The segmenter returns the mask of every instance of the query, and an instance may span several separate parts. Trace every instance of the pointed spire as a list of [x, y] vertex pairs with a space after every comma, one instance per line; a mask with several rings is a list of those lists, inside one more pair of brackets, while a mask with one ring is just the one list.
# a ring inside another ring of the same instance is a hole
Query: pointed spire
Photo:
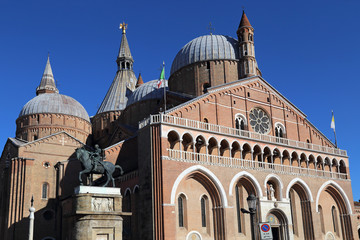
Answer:
[[118, 55], [117, 59], [118, 65], [120, 61], [129, 60], [133, 62], [133, 59], [130, 50], [126, 35], [127, 24], [123, 23], [121, 23], [119, 28], [122, 29], [122, 38]]
[[55, 81], [53, 75], [52, 69], [50, 64], [49, 55], [48, 53], [47, 63], [40, 83], [36, 90], [36, 95], [38, 95], [44, 93], [57, 93], [59, 92], [57, 88], [56, 87]]
[[137, 80], [136, 88], [140, 86], [144, 83], [140, 72]]
[[137, 79], [133, 70], [133, 63], [134, 61], [131, 55], [130, 50], [126, 36], [126, 32], [127, 24], [123, 23], [119, 25], [122, 30], [122, 38], [121, 42], [118, 56], [116, 61], [118, 66], [118, 70], [114, 79], [104, 99], [97, 112], [97, 114], [110, 111], [120, 111], [125, 109], [127, 102], [128, 94], [135, 90], [137, 82]]
[[244, 27], [252, 27], [246, 15], [244, 9], [243, 12], [241, 20], [239, 26], [239, 28]]

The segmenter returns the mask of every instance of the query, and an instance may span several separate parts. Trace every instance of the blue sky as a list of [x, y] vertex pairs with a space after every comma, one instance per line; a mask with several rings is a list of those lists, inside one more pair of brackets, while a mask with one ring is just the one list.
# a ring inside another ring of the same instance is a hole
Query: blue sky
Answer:
[[116, 69], [115, 61], [121, 38], [121, 32], [118, 28], [121, 21], [129, 23], [127, 35], [134, 61], [134, 69], [137, 76], [141, 72], [145, 82], [158, 78], [162, 61], [166, 63], [166, 76], [169, 76], [172, 60], [181, 47], [194, 38], [209, 33], [208, 26], [211, 21], [215, 33], [235, 37], [243, 6], [255, 31], [255, 45], [257, 61], [265, 79], [307, 115], [309, 120], [330, 139], [334, 139], [330, 126], [331, 110], [335, 112], [336, 127], [339, 147], [347, 150], [349, 155], [354, 199], [360, 200], [360, 174], [356, 174], [360, 166], [358, 152], [360, 112], [357, 108], [360, 87], [358, 74], [360, 49], [360, 33], [359, 29], [360, 17], [360, 1], [354, 0], [336, 1], [332, 0], [272, 1], [217, 1], [207, 0], [191, 1], [187, 0], [177, 1], [97, 1], [91, 0], [51, 1], [0, 0], [0, 80], [2, 84], [0, 91], [0, 100], [2, 112], [0, 120], [0, 147], [4, 147], [7, 137], [15, 137], [15, 121], [23, 105], [35, 96], [35, 90], [39, 83], [44, 69], [48, 52], [50, 52], [52, 68], [60, 93], [73, 97], [85, 107], [90, 116], [94, 115], [115, 75]]

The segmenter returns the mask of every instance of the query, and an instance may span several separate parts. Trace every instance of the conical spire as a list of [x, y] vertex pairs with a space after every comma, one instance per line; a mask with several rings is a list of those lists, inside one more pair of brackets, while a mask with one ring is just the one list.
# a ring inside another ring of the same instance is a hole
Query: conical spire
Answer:
[[118, 65], [120, 61], [129, 60], [133, 62], [133, 59], [130, 50], [126, 35], [127, 24], [123, 23], [120, 24], [120, 29], [122, 29], [122, 38], [121, 42], [117, 59]]
[[48, 56], [46, 65], [40, 84], [36, 90], [36, 95], [38, 95], [44, 93], [57, 93], [59, 92], [57, 88], [56, 87], [55, 81], [53, 76], [52, 69], [50, 64], [49, 55]]
[[144, 83], [140, 72], [137, 80], [136, 88], [143, 84]]
[[244, 10], [242, 16], [239, 26], [239, 28], [244, 27], [252, 27], [245, 13], [245, 12]]
[[122, 38], [119, 53], [117, 59], [118, 70], [114, 79], [102, 103], [97, 112], [97, 114], [110, 111], [117, 111], [125, 109], [127, 101], [128, 94], [135, 90], [137, 79], [133, 70], [133, 59], [131, 55], [130, 50], [126, 36], [126, 28], [127, 24], [123, 23], [119, 25], [122, 30]]

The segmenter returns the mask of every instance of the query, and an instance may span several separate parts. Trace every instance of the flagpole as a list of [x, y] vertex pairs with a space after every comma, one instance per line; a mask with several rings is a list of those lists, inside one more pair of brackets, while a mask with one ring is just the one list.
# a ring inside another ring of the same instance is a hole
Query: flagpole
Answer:
[[335, 142], [335, 147], [338, 148], [337, 145], [337, 141], [335, 127], [335, 125], [334, 114], [332, 110], [332, 122], [334, 123], [333, 132], [334, 130]]
[[[166, 87], [165, 72], [164, 74], [164, 115], [166, 111]], [[165, 68], [165, 64], [163, 60], [163, 70]]]

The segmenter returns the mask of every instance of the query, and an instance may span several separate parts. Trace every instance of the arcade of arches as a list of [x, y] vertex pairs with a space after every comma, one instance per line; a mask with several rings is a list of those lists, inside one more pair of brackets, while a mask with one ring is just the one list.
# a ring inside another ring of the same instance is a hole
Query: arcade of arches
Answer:
[[[290, 151], [276, 147], [271, 148], [268, 146], [262, 147], [257, 144], [252, 145], [248, 143], [241, 143], [237, 141], [230, 142], [228, 139], [221, 139], [220, 141], [214, 137], [210, 137], [207, 141], [203, 135], [196, 136], [195, 139], [190, 133], [185, 133], [181, 136], [175, 131], [170, 131], [168, 134], [168, 149], [169, 149], [181, 152], [187, 152], [197, 154], [205, 154], [210, 156], [234, 158], [236, 159], [251, 160], [257, 162], [259, 167], [265, 165], [261, 163], [266, 163], [272, 167], [278, 165], [288, 166], [297, 168], [301, 168], [303, 172], [310, 171], [317, 175], [332, 176], [330, 177], [347, 179], [347, 167], [343, 159], [331, 158], [320, 154], [316, 156], [307, 153], [303, 151]], [[191, 159], [197, 155], [185, 154], [184, 157]]]
[[[284, 240], [293, 239], [324, 239], [329, 232], [340, 239], [353, 239], [351, 228], [350, 213], [348, 200], [340, 187], [330, 183], [323, 188], [315, 187], [308, 182], [292, 177], [273, 174], [256, 173], [252, 174], [247, 171], [243, 174], [241, 169], [228, 169], [228, 173], [224, 175], [224, 169], [212, 168], [216, 179], [212, 178], [209, 174], [203, 171], [192, 171], [182, 178], [176, 189], [174, 210], [176, 214], [176, 233], [177, 239], [189, 239], [189, 230], [195, 231], [197, 236], [201, 236], [201, 239], [226, 239], [226, 234], [233, 233], [241, 239], [241, 235], [246, 239], [251, 236], [251, 228], [249, 215], [241, 212], [241, 208], [248, 209], [246, 198], [253, 193], [258, 199], [257, 211], [255, 219], [259, 222], [271, 222], [275, 238]], [[168, 144], [168, 150], [175, 150], [203, 155], [216, 156], [231, 158], [238, 158], [260, 163], [271, 163], [329, 172], [346, 174], [347, 169], [344, 160], [319, 155], [315, 156], [299, 151], [294, 151], [290, 153], [285, 149], [262, 147], [258, 145], [252, 146], [248, 143], [240, 143], [235, 141], [230, 144], [225, 138], [220, 141], [214, 137], [206, 138], [201, 135], [194, 137], [188, 133], [184, 133], [181, 137], [176, 131], [169, 131], [167, 136]], [[226, 196], [229, 206], [225, 208], [221, 189], [218, 186], [231, 190]], [[232, 183], [223, 179], [233, 178]], [[199, 159], [190, 158], [193, 163]], [[186, 153], [182, 160], [187, 160]], [[318, 195], [318, 204], [316, 201]]]

